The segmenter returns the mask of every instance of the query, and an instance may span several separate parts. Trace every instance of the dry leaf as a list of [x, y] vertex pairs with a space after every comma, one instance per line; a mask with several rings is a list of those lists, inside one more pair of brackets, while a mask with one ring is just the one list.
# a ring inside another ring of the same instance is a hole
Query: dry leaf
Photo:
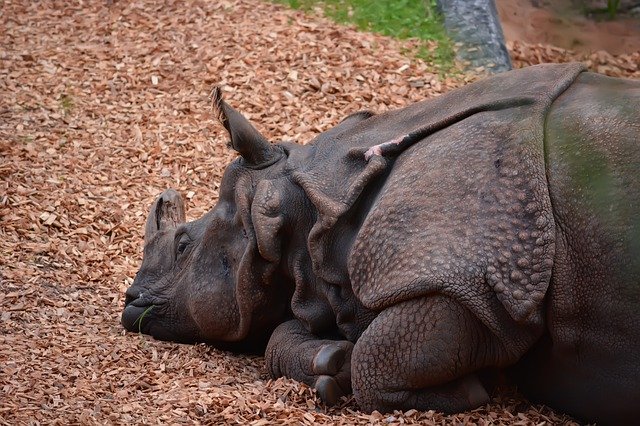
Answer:
[[[288, 379], [269, 380], [262, 357], [231, 354], [201, 345], [178, 345], [123, 331], [119, 321], [126, 287], [130, 285], [141, 261], [144, 221], [154, 198], [166, 187], [174, 187], [189, 198], [189, 218], [201, 217], [216, 202], [223, 169], [236, 155], [225, 147], [228, 138], [222, 126], [211, 119], [208, 96], [214, 84], [222, 87], [229, 102], [248, 116], [269, 139], [305, 142], [351, 113], [365, 109], [379, 112], [438, 95], [478, 77], [457, 75], [440, 77], [432, 66], [402, 53], [418, 47], [414, 41], [395, 41], [335, 24], [323, 18], [293, 11], [267, 1], [239, 0], [184, 2], [71, 0], [67, 2], [4, 1], [1, 17], [0, 144], [3, 161], [0, 165], [0, 289], [0, 424], [302, 424], [378, 424], [393, 416], [394, 422], [408, 424], [506, 423], [561, 424], [571, 420], [541, 405], [531, 405], [507, 388], [491, 405], [452, 417], [433, 412], [360, 413], [352, 397], [328, 410], [310, 387]], [[581, 60], [610, 74], [639, 78], [639, 53], [578, 55], [550, 46], [514, 43], [509, 45], [517, 67], [541, 61]]]

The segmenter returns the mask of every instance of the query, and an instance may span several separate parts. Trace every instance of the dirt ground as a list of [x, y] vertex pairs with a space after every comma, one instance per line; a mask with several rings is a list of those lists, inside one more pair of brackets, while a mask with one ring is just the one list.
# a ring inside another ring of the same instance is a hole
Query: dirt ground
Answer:
[[[607, 1], [559, 0], [495, 0], [506, 40], [549, 44], [559, 47], [585, 53], [590, 53], [601, 50], [614, 54], [620, 54], [640, 51], [640, 3], [636, 0], [621, 0], [620, 10], [615, 19], [608, 19], [608, 15], [601, 13], [585, 13], [585, 7], [589, 10], [604, 9]], [[631, 12], [634, 6], [637, 6], [637, 11]]]
[[[365, 108], [381, 111], [440, 94], [474, 77], [440, 77], [427, 65], [404, 54], [412, 45], [366, 34], [258, 0], [192, 1], [187, 8], [183, 1], [39, 1], [5, 0], [0, 11], [0, 336], [0, 424], [286, 424], [435, 424], [452, 423], [505, 424], [559, 424], [571, 420], [506, 392], [493, 403], [472, 412], [447, 417], [433, 411], [361, 414], [351, 399], [331, 410], [323, 406], [308, 387], [290, 380], [268, 380], [261, 357], [238, 356], [200, 345], [192, 346], [160, 342], [144, 336], [124, 332], [119, 322], [126, 287], [131, 283], [142, 256], [142, 226], [152, 199], [166, 187], [178, 188], [187, 198], [189, 219], [200, 216], [214, 204], [223, 167], [234, 157], [226, 148], [224, 130], [211, 119], [207, 97], [213, 84], [221, 85], [229, 102], [246, 113], [271, 140], [289, 139], [304, 142], [352, 112]], [[624, 56], [575, 54], [558, 48], [514, 41], [510, 45], [517, 67], [544, 61], [583, 60], [597, 71], [640, 78], [638, 54]]]

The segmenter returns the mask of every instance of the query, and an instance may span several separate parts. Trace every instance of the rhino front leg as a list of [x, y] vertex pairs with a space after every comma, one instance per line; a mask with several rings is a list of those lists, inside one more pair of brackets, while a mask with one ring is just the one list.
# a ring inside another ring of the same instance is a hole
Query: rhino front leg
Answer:
[[351, 393], [351, 355], [354, 345], [348, 341], [339, 341], [319, 339], [308, 331], [298, 320], [292, 320], [278, 326], [270, 338], [265, 355], [267, 369], [273, 378], [282, 377], [289, 377], [307, 384], [315, 389], [322, 400], [329, 405], [335, 405], [339, 400], [341, 396]]
[[450, 298], [438, 296], [407, 301], [383, 310], [370, 325], [357, 342], [352, 355], [353, 391], [357, 402], [363, 410], [387, 412], [414, 408], [422, 410], [432, 409], [448, 413], [459, 412], [475, 408], [488, 402], [490, 397], [474, 372], [484, 367], [501, 365], [506, 359], [497, 340], [471, 312]]

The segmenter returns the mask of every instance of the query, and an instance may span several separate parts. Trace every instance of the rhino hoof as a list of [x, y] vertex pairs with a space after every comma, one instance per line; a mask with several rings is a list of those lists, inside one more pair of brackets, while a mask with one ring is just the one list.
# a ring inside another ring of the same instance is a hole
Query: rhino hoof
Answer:
[[339, 401], [341, 397], [345, 395], [341, 389], [337, 382], [332, 376], [323, 375], [318, 377], [314, 386], [318, 395], [324, 403], [330, 406], [336, 405]]
[[329, 344], [322, 347], [315, 356], [313, 360], [313, 370], [316, 374], [320, 374], [334, 376], [339, 372], [345, 361], [346, 355], [346, 351], [338, 345]]

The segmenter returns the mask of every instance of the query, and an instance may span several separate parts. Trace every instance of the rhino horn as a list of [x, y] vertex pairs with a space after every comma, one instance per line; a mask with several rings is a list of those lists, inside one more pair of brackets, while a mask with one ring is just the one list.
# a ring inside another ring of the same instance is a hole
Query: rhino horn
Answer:
[[145, 227], [145, 233], [144, 237], [146, 243], [151, 239], [156, 232], [163, 229], [174, 228], [186, 221], [184, 202], [180, 194], [176, 191], [172, 189], [167, 189], [156, 199], [151, 208]]
[[230, 135], [232, 148], [240, 154], [250, 167], [258, 168], [264, 166], [272, 164], [275, 159], [279, 157], [277, 149], [269, 143], [267, 139], [258, 132], [244, 116], [230, 106], [223, 100], [221, 91], [219, 87], [215, 87], [212, 92], [212, 97], [213, 109], [218, 119], [223, 125]]

